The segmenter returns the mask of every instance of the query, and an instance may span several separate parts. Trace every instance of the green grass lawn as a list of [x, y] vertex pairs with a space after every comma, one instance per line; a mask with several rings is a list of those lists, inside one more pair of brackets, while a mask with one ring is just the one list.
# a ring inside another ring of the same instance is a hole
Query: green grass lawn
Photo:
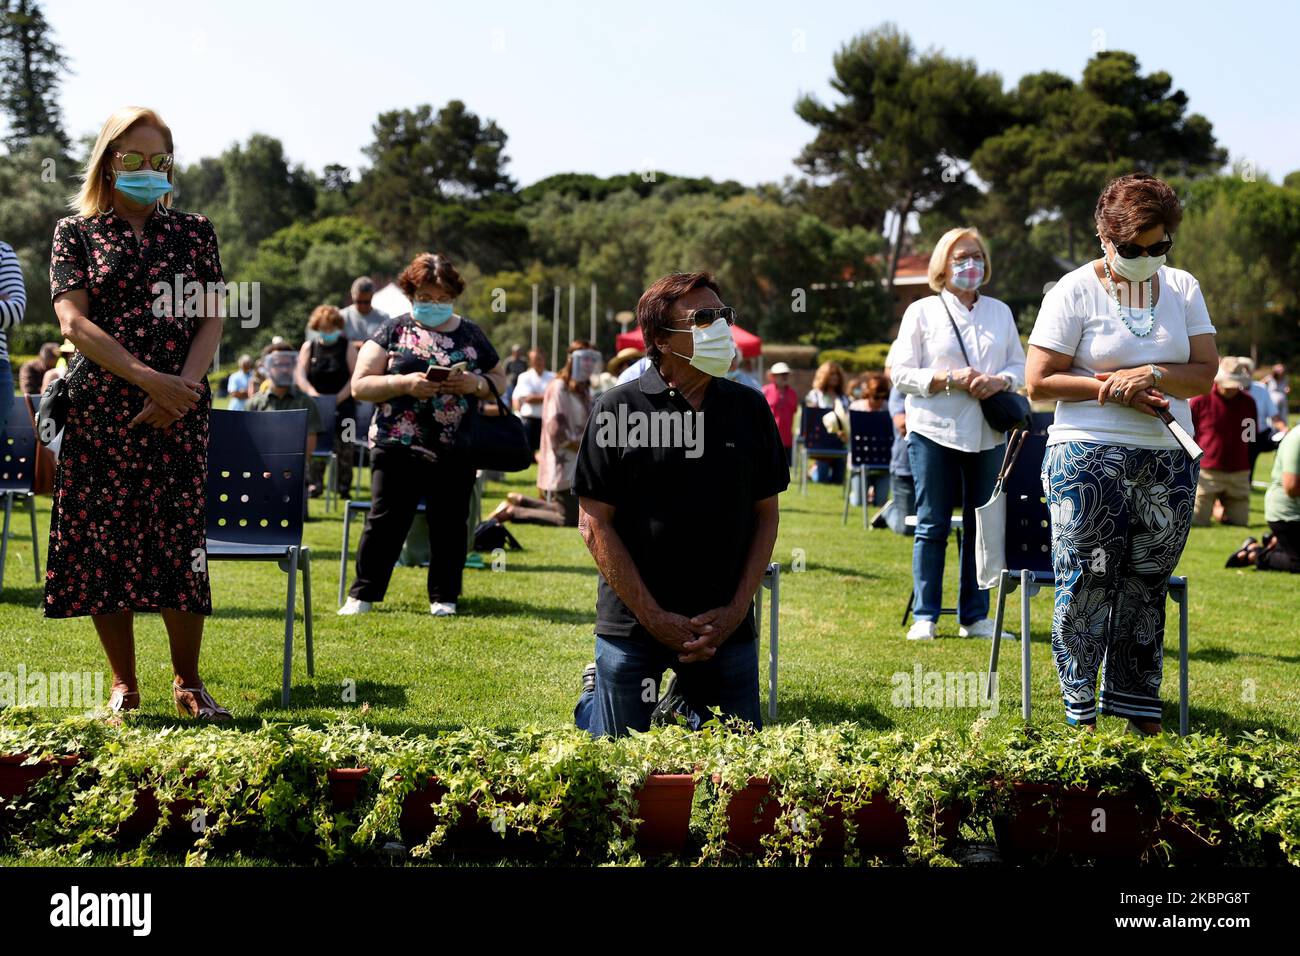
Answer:
[[[271, 721], [321, 722], [354, 716], [386, 731], [430, 731], [472, 723], [502, 725], [569, 723], [583, 666], [593, 655], [594, 566], [576, 530], [528, 526], [513, 528], [526, 550], [508, 554], [505, 570], [467, 570], [459, 617], [437, 620], [428, 615], [423, 569], [397, 568], [386, 600], [368, 617], [335, 617], [342, 518], [315, 499], [305, 537], [313, 552], [316, 676], [307, 677], [299, 622], [291, 709], [279, 704], [285, 576], [268, 563], [215, 563], [211, 568], [215, 612], [208, 624], [203, 657], [203, 677], [214, 695], [245, 727]], [[916, 732], [969, 726], [980, 714], [975, 708], [904, 709], [891, 704], [892, 674], [912, 671], [979, 672], [987, 666], [988, 642], [956, 638], [956, 621], [944, 616], [935, 643], [906, 642], [899, 622], [911, 584], [911, 539], [863, 529], [857, 512], [841, 526], [841, 487], [810, 485], [806, 498], [794, 487], [784, 495], [776, 559], [782, 563], [779, 720], [842, 721]], [[1193, 729], [1232, 732], [1261, 728], [1294, 738], [1300, 725], [1300, 581], [1290, 576], [1223, 569], [1224, 558], [1243, 538], [1242, 528], [1194, 529], [1177, 573], [1189, 576], [1191, 592], [1191, 720]], [[0, 671], [104, 670], [105, 662], [89, 618], [46, 621], [38, 610], [43, 594], [33, 580], [26, 516], [16, 513], [0, 605]], [[165, 634], [156, 615], [138, 617], [137, 648], [145, 720], [175, 721]], [[1050, 650], [1051, 594], [1043, 591], [1033, 601], [1033, 694], [1036, 723], [1058, 723], [1062, 712]], [[993, 727], [1010, 728], [1020, 720], [1019, 646], [1003, 646], [1001, 705]], [[1170, 604], [1164, 692], [1167, 726], [1177, 727], [1177, 608]], [[529, 490], [531, 471], [488, 486], [485, 514], [507, 490]], [[681, 556], [683, 573], [709, 573], [707, 541], [697, 554]], [[955, 603], [955, 547], [950, 549], [946, 605]], [[1019, 595], [1008, 601], [1007, 629], [1019, 631]], [[1255, 494], [1251, 513], [1255, 535], [1263, 528], [1262, 495]], [[48, 536], [48, 497], [40, 500], [40, 533]], [[790, 573], [795, 548], [806, 554], [806, 570]], [[355, 681], [356, 703], [343, 701], [346, 683]], [[1270, 454], [1260, 461], [1257, 476], [1269, 475]], [[763, 693], [767, 689], [764, 637]], [[353, 549], [361, 527], [354, 523]]]

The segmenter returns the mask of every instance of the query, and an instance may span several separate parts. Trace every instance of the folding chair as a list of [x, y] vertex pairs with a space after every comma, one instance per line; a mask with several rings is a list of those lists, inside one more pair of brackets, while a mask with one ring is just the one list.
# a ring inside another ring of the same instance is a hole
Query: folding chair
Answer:
[[800, 432], [796, 439], [797, 450], [796, 457], [800, 473], [800, 494], [806, 494], [808, 463], [810, 459], [847, 459], [848, 451], [842, 440], [827, 430], [821, 418], [831, 409], [814, 407], [805, 405], [802, 409]]
[[355, 401], [353, 449], [354, 457], [354, 487], [359, 485], [361, 470], [366, 467], [369, 461], [368, 433], [375, 406], [373, 402], [365, 401]]
[[775, 720], [777, 715], [778, 652], [779, 642], [779, 590], [780, 564], [773, 562], [768, 565], [755, 601], [755, 624], [759, 639], [756, 643], [756, 654], [758, 654], [761, 640], [763, 614], [762, 609], [762, 591], [765, 587], [770, 593], [768, 662], [769, 680], [768, 703], [768, 719]]
[[0, 436], [0, 494], [4, 500], [4, 515], [3, 532], [0, 536], [0, 589], [2, 589], [11, 531], [11, 519], [13, 504], [16, 497], [25, 501], [30, 518], [35, 581], [38, 586], [42, 583], [34, 485], [37, 442], [33, 418], [27, 397], [15, 396], [12, 401], [7, 428]]
[[315, 450], [313, 454], [313, 458], [327, 458], [325, 498], [326, 511], [332, 511], [334, 507], [334, 499], [337, 494], [337, 455], [334, 448], [336, 419], [337, 415], [337, 395], [319, 395], [314, 398], [318, 408], [321, 426], [321, 431], [317, 433]]
[[275, 561], [287, 577], [281, 706], [289, 707], [297, 574], [302, 570], [307, 674], [314, 677], [311, 600], [310, 549], [302, 545], [305, 455], [308, 415], [305, 409], [272, 412], [212, 411], [209, 441], [207, 496], [207, 561]]
[[850, 493], [853, 481], [859, 481], [862, 511], [863, 529], [868, 527], [867, 481], [872, 475], [889, 473], [894, 438], [892, 419], [887, 411], [859, 411], [850, 410], [849, 415], [850, 442], [848, 466], [844, 488], [844, 506], [842, 524], [846, 525], [850, 504]]
[[[1040, 476], [1046, 445], [1046, 434], [1036, 434], [1032, 427], [1004, 487], [1007, 497], [1005, 543], [1007, 567], [1000, 574], [987, 684], [990, 696], [996, 692], [996, 678], [1007, 595], [1019, 588], [1021, 592], [1021, 654], [1022, 718], [1027, 724], [1031, 716], [1031, 598], [1045, 587], [1055, 587], [1051, 550], [1051, 519]], [[1169, 576], [1169, 593], [1179, 605], [1179, 734], [1188, 734], [1188, 586], [1186, 577]]]

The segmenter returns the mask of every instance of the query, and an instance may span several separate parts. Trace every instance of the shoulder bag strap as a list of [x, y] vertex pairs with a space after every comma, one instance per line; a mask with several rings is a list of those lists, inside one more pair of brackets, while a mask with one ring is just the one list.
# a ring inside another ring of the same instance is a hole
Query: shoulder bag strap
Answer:
[[942, 291], [937, 296], [944, 308], [958, 342], [960, 348], [967, 366], [972, 368], [970, 360], [959, 330], [954, 318], [946, 302], [942, 297]]

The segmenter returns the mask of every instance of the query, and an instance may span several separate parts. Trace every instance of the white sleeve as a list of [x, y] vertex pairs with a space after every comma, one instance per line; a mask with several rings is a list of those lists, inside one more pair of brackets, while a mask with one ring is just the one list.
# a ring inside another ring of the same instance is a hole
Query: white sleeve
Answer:
[[1205, 301], [1197, 280], [1189, 274], [1189, 284], [1186, 294], [1185, 322], [1188, 335], [1212, 334], [1216, 332], [1211, 320]]
[[[1066, 283], [1062, 281], [1057, 283], [1045, 295], [1029, 339], [1029, 344], [1074, 357], [1077, 352], [1082, 335], [1085, 317], [1078, 303], [1078, 296], [1067, 294]], [[1075, 284], [1069, 283], [1071, 291]]]
[[1005, 324], [1008, 329], [1004, 354], [1004, 365], [995, 375], [1010, 375], [1014, 383], [1011, 390], [1017, 390], [1025, 385], [1026, 367], [1026, 359], [1019, 333], [1014, 317], [1009, 307], [1004, 304], [1005, 312]]
[[920, 320], [923, 299], [909, 305], [901, 321], [898, 336], [892, 347], [893, 361], [891, 368], [893, 384], [904, 394], [920, 396], [930, 395], [930, 387], [935, 375], [935, 369], [922, 364], [927, 360]]

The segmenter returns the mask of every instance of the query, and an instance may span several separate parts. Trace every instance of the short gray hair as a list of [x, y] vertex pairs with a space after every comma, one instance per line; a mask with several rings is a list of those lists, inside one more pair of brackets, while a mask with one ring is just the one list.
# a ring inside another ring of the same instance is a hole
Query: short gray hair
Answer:
[[368, 293], [373, 293], [375, 289], [374, 283], [368, 276], [361, 276], [354, 280], [351, 287], [351, 295], [354, 300], [359, 294]]

